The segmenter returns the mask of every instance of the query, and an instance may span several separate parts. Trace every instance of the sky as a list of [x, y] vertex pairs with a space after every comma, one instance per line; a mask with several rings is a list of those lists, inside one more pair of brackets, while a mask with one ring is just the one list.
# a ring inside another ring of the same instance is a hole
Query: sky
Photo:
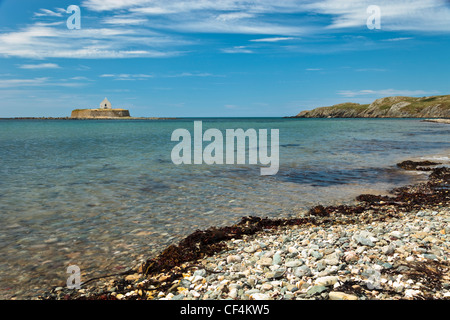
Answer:
[[[450, 94], [450, 0], [316, 0], [256, 0], [250, 1], [232, 0], [0, 0], [0, 117], [68, 117], [73, 109], [97, 107], [106, 96], [115, 108], [127, 108], [135, 117], [279, 117], [297, 115], [300, 111], [346, 102], [369, 103], [378, 98], [389, 96], [425, 96]], [[67, 21], [75, 12], [66, 10], [72, 5], [80, 7], [80, 29], [69, 29]]]

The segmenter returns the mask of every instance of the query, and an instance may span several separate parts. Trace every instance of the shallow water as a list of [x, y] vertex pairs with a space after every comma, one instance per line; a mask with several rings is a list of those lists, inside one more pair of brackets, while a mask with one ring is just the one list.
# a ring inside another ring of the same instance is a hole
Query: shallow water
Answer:
[[398, 171], [394, 164], [404, 159], [436, 154], [446, 158], [445, 152], [450, 149], [450, 126], [407, 119], [203, 119], [203, 128], [231, 129], [280, 129], [280, 170], [276, 176], [261, 176], [259, 165], [173, 165], [170, 152], [177, 142], [170, 142], [173, 129], [184, 128], [193, 132], [193, 119], [156, 121], [131, 120], [111, 121], [91, 121], [0, 120], [0, 209], [1, 223], [0, 246], [0, 298], [30, 298], [53, 286], [64, 286], [68, 276], [65, 272], [68, 265], [76, 264], [82, 269], [82, 280], [108, 273], [124, 270], [140, 259], [146, 259], [195, 230], [215, 225], [229, 225], [248, 215], [275, 217], [294, 215], [316, 204], [351, 203], [356, 195], [366, 191], [382, 192], [397, 186], [412, 183], [419, 175]]

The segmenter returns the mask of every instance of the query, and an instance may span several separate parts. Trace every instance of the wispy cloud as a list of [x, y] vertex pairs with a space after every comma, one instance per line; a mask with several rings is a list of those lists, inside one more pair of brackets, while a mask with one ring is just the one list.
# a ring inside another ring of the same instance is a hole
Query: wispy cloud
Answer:
[[394, 42], [403, 41], [415, 39], [411, 37], [399, 37], [395, 38], [386, 39], [383, 41]]
[[43, 77], [42, 78], [26, 79], [0, 79], [0, 88], [7, 88], [29, 86], [41, 86], [47, 83], [48, 79], [49, 78]]
[[229, 21], [233, 20], [233, 21], [241, 19], [252, 18], [256, 15], [253, 14], [244, 12], [232, 12], [234, 13], [229, 13], [221, 14], [216, 17], [216, 20], [223, 21]]
[[[300, 26], [297, 19], [279, 19], [272, 19], [273, 15], [302, 11], [294, 4], [288, 4], [288, 2], [300, 3], [302, 1], [296, 0], [273, 2], [266, 0], [247, 1], [237, 0], [204, 0], [200, 1], [194, 0], [132, 0], [128, 1], [122, 0], [84, 0], [83, 5], [91, 10], [99, 12], [110, 12], [118, 9], [127, 14], [130, 19], [140, 19], [146, 16], [151, 16], [148, 23], [154, 28], [169, 30], [175, 30], [179, 32], [214, 33], [276, 35], [298, 35], [309, 31]], [[154, 20], [155, 15], [165, 20], [158, 19]]]
[[103, 23], [111, 25], [140, 25], [145, 24], [148, 20], [144, 18], [136, 18], [124, 16], [112, 16], [114, 17], [110, 17], [103, 19]]
[[66, 10], [62, 9], [63, 8], [58, 8], [54, 11], [47, 9], [43, 8], [38, 11], [40, 12], [35, 12], [34, 15], [36, 17], [62, 17]]
[[344, 90], [338, 91], [338, 94], [345, 97], [349, 97], [366, 96], [368, 95], [373, 96], [380, 96], [384, 97], [389, 96], [411, 96], [426, 95], [439, 94], [435, 91], [413, 90], [407, 90], [387, 89], [382, 90]]
[[52, 79], [48, 77], [41, 77], [37, 78], [33, 78], [29, 79], [22, 78], [0, 79], [0, 88], [5, 88], [28, 87], [53, 87], [57, 86], [66, 87], [75, 87], [84, 86], [86, 82], [76, 82], [75, 79]]
[[[154, 58], [171, 57], [184, 54], [190, 51], [185, 48], [196, 44], [187, 40], [191, 33], [211, 33], [256, 35], [260, 37], [249, 41], [253, 43], [280, 43], [305, 37], [312, 37], [322, 34], [345, 32], [352, 28], [366, 29], [367, 15], [367, 7], [374, 3], [370, 0], [284, 0], [277, 1], [261, 0], [248, 1], [236, 0], [105, 0], [85, 0], [81, 2], [84, 20], [82, 30], [68, 30], [61, 25], [66, 14], [63, 8], [41, 9], [34, 14], [34, 24], [0, 34], [0, 56], [36, 59], [55, 58], [97, 59], [120, 58]], [[450, 7], [447, 0], [406, 0], [402, 1], [380, 0], [376, 3], [381, 7], [383, 31], [425, 31], [450, 32]], [[235, 46], [221, 50], [226, 53], [254, 53], [251, 48]], [[387, 39], [385, 43], [409, 40], [410, 36]], [[343, 46], [341, 50], [364, 50], [364, 46]], [[279, 46], [289, 51], [289, 45]]]
[[385, 72], [389, 70], [382, 68], [358, 68], [360, 69], [355, 69], [356, 72]]
[[284, 41], [293, 40], [296, 38], [292, 37], [270, 37], [272, 38], [267, 38], [255, 39], [249, 40], [252, 42], [275, 42]]
[[111, 78], [114, 80], [126, 81], [147, 80], [153, 77], [153, 75], [145, 74], [103, 74], [99, 76], [102, 78]]
[[249, 48], [245, 46], [234, 46], [236, 47], [229, 48], [225, 48], [221, 49], [222, 52], [227, 53], [233, 54], [240, 53], [249, 54], [254, 53], [251, 49], [247, 49]]
[[[193, 21], [204, 22], [208, 20], [219, 22], [233, 21], [239, 29], [250, 21], [257, 23], [264, 22], [276, 27], [285, 26], [292, 26], [289, 15], [297, 13], [306, 13], [319, 14], [328, 19], [328, 28], [335, 29], [345, 29], [359, 27], [365, 27], [368, 18], [367, 7], [376, 4], [381, 8], [382, 20], [382, 29], [390, 30], [441, 31], [450, 32], [450, 7], [447, 0], [405, 0], [401, 1], [379, 0], [375, 3], [371, 0], [281, 0], [277, 1], [261, 0], [248, 1], [236, 0], [170, 0], [84, 0], [83, 5], [91, 10], [100, 12], [120, 9], [135, 13], [158, 15], [176, 16], [177, 20], [186, 22]], [[283, 21], [273, 22], [267, 17], [276, 15], [285, 15]], [[278, 35], [286, 35], [284, 32]], [[305, 23], [301, 22], [304, 28]], [[313, 29], [317, 31], [317, 26]], [[297, 18], [297, 27], [299, 23]]]
[[83, 76], [77, 76], [75, 77], [71, 77], [70, 80], [83, 81], [93, 81], [88, 78]]
[[368, 18], [367, 9], [370, 6], [375, 4], [381, 8], [381, 28], [386, 31], [414, 31], [425, 32], [429, 31], [450, 32], [450, 7], [447, 0], [407, 0], [401, 1], [379, 0], [375, 3], [371, 0], [323, 0], [319, 1], [313, 1], [305, 7], [314, 12], [331, 16], [332, 22], [328, 27], [332, 29], [345, 29], [365, 26]]
[[19, 68], [24, 69], [57, 69], [62, 68], [58, 65], [53, 63], [43, 63], [41, 64], [28, 64], [20, 65]]
[[171, 75], [165, 75], [164, 77], [170, 78], [174, 78], [193, 77], [222, 77], [224, 76], [207, 73], [200, 73], [182, 72], [184, 73], [180, 73]]
[[120, 58], [153, 57], [158, 58], [178, 55], [182, 52], [171, 49], [186, 42], [173, 37], [158, 35], [151, 31], [125, 28], [89, 28], [74, 31], [68, 29], [34, 25], [18, 31], [0, 34], [0, 55], [8, 57], [12, 56], [35, 59], [54, 58], [97, 59]]

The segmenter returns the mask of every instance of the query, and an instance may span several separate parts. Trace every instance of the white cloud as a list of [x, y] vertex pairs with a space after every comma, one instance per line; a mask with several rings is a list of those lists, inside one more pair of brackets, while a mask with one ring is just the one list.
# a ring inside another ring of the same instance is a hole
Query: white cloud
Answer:
[[126, 17], [120, 16], [117, 16], [113, 17], [104, 18], [103, 23], [113, 25], [140, 25], [145, 24], [148, 20], [146, 19], [140, 18]]
[[83, 76], [77, 76], [75, 77], [71, 77], [70, 80], [83, 81], [92, 81], [88, 78]]
[[253, 53], [253, 51], [249, 49], [245, 46], [234, 46], [236, 47], [228, 48], [221, 49], [222, 52], [227, 53], [235, 54], [236, 53], [243, 53], [248, 54]]
[[223, 21], [237, 20], [241, 19], [250, 18], [254, 17], [256, 15], [252, 14], [243, 12], [235, 12], [231, 13], [221, 14], [216, 17], [216, 20]]
[[[82, 5], [92, 10], [102, 12], [120, 9], [128, 14], [130, 19], [142, 19], [143, 16], [150, 15], [149, 23], [152, 27], [167, 30], [174, 30], [178, 32], [219, 33], [231, 33], [275, 35], [295, 35], [307, 32], [299, 24], [298, 19], [289, 19], [289, 22], [284, 19], [276, 19], [272, 21], [269, 16], [277, 13], [300, 12], [298, 7], [287, 2], [301, 3], [299, 0], [280, 1], [280, 3], [266, 0], [249, 1], [235, 0], [199, 0], [133, 0], [129, 1], [119, 0], [85, 0]], [[161, 16], [165, 19], [163, 24], [160, 20], [155, 21], [154, 16]]]
[[405, 0], [399, 1], [383, 0], [379, 0], [375, 3], [371, 0], [323, 0], [312, 2], [306, 6], [309, 10], [318, 13], [332, 16], [332, 22], [328, 27], [333, 29], [358, 28], [365, 28], [369, 15], [366, 10], [371, 5], [376, 5], [380, 7], [381, 11], [381, 29], [387, 31], [417, 31], [422, 32], [431, 31], [450, 32], [450, 7], [447, 0]]
[[52, 63], [43, 63], [41, 64], [28, 64], [20, 65], [19, 68], [24, 69], [59, 69], [60, 67], [59, 65]]
[[252, 42], [275, 42], [284, 41], [293, 40], [296, 38], [290, 37], [274, 37], [270, 38], [266, 38], [256, 39], [249, 40]]
[[411, 40], [415, 38], [409, 37], [399, 37], [395, 38], [386, 39], [383, 41], [393, 42], [402, 41]]
[[181, 54], [181, 52], [168, 49], [185, 43], [184, 41], [167, 36], [158, 35], [151, 31], [125, 28], [98, 28], [74, 30], [44, 26], [33, 25], [17, 31], [0, 34], [0, 55], [8, 57], [12, 56], [33, 59], [56, 58], [84, 58], [82, 59], [153, 57], [167, 57]]
[[379, 68], [361, 68], [359, 69], [355, 69], [356, 72], [384, 72], [388, 71], [387, 69]]
[[[372, 0], [252, 0], [170, 0], [85, 0], [81, 2], [84, 21], [82, 30], [68, 30], [63, 26], [65, 14], [63, 8], [49, 9], [40, 9], [35, 15], [35, 21], [39, 18], [54, 17], [59, 21], [37, 21], [32, 25], [12, 31], [0, 33], [0, 56], [29, 58], [33, 59], [60, 58], [98, 59], [103, 58], [168, 57], [184, 54], [186, 50], [176, 49], [193, 43], [179, 34], [189, 33], [212, 33], [257, 35], [261, 37], [249, 41], [256, 43], [276, 43], [295, 39], [300, 36], [311, 37], [325, 33], [345, 31], [351, 27], [366, 31], [367, 7], [372, 4]], [[376, 4], [381, 7], [382, 31], [429, 31], [450, 32], [450, 5], [444, 0], [404, 0], [400, 1], [380, 0]], [[232, 47], [221, 51], [231, 53], [251, 53], [250, 48]], [[407, 40], [412, 37], [406, 36], [384, 40], [386, 45], [390, 42]], [[97, 18], [98, 25], [92, 28], [87, 27], [92, 18]], [[351, 50], [363, 49], [363, 46], [349, 46]], [[290, 46], [283, 46], [288, 51]]]
[[24, 79], [0, 79], [0, 88], [23, 87], [21, 86], [40, 86], [44, 84], [48, 81], [48, 78], [42, 77], [44, 78]]
[[103, 1], [99, 0], [84, 0], [83, 5], [91, 10], [98, 11], [108, 11], [112, 10], [123, 9], [132, 7], [147, 4], [149, 4], [153, 1], [145, 0], [107, 0]]
[[[375, 3], [371, 0], [255, 0], [251, 1], [239, 0], [173, 0], [169, 1], [165, 0], [84, 0], [82, 4], [91, 10], [98, 11], [110, 11], [120, 9], [136, 13], [156, 15], [176, 15], [176, 18], [185, 21], [204, 21], [216, 17], [215, 21], [252, 20], [256, 22], [268, 22], [265, 18], [269, 15], [277, 15], [297, 13], [308, 13], [324, 15], [328, 20], [328, 27], [334, 29], [365, 28], [368, 16], [367, 9], [370, 5], [378, 5], [381, 9], [382, 29], [387, 30], [441, 31], [450, 32], [450, 7], [447, 0], [401, 0], [397, 1], [387, 0], [379, 0]], [[285, 22], [271, 23], [275, 26], [292, 26], [290, 19], [283, 19]], [[297, 19], [297, 27], [301, 24], [307, 25]]]
[[343, 90], [338, 92], [339, 95], [346, 97], [352, 97], [368, 95], [373, 96], [380, 96], [384, 97], [391, 96], [411, 96], [426, 95], [439, 94], [435, 91], [413, 90], [404, 90], [388, 89], [383, 90], [361, 90], [357, 91], [351, 90]]
[[127, 81], [146, 80], [153, 77], [153, 75], [143, 74], [103, 74], [99, 76], [102, 78], [111, 78], [114, 80]]
[[34, 16], [37, 17], [62, 17], [66, 10], [59, 8], [54, 11], [47, 9], [42, 8], [39, 12], [34, 13]]
[[83, 82], [78, 82], [68, 81], [73, 79], [57, 79], [53, 80], [47, 77], [39, 77], [41, 78], [23, 79], [16, 79], [18, 78], [11, 79], [0, 79], [0, 88], [4, 88], [27, 87], [47, 87], [45, 86], [53, 87], [57, 86], [68, 87], [76, 87], [85, 85]]
[[209, 73], [196, 73], [184, 72], [179, 74], [169, 75], [168, 75], [164, 77], [171, 78], [188, 77], [217, 77], [219, 76]]

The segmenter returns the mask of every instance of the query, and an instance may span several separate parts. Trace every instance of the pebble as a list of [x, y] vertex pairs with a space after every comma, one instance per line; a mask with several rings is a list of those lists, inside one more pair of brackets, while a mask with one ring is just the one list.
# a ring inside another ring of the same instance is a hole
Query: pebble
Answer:
[[300, 260], [296, 260], [292, 261], [287, 261], [285, 264], [286, 267], [291, 268], [300, 266], [303, 262]]
[[258, 247], [256, 246], [249, 246], [251, 247], [247, 247], [243, 249], [245, 252], [249, 253], [253, 253], [257, 251], [258, 249]]
[[341, 292], [339, 292], [331, 291], [328, 296], [330, 300], [358, 300], [358, 297], [354, 295], [348, 294]]
[[253, 293], [255, 294], [251, 294], [250, 297], [251, 300], [271, 300], [269, 295], [268, 294], [258, 293]]
[[338, 277], [334, 276], [326, 276], [324, 277], [323, 277], [316, 279], [314, 283], [317, 285], [322, 286], [332, 286], [336, 283], [338, 282]]
[[296, 269], [295, 270], [294, 275], [301, 278], [301, 277], [305, 276], [309, 276], [313, 273], [311, 273], [311, 269], [306, 265], [299, 267]]
[[346, 252], [344, 256], [344, 260], [347, 262], [353, 262], [358, 260], [358, 256], [355, 251], [348, 251], [350, 252]]
[[281, 254], [278, 252], [276, 253], [275, 253], [272, 259], [272, 263], [275, 265], [280, 265], [282, 260]]
[[241, 262], [242, 259], [241, 258], [239, 255], [231, 255], [227, 257], [227, 263], [230, 264], [232, 263]]
[[322, 293], [322, 292], [327, 290], [327, 287], [320, 285], [315, 285], [317, 286], [313, 286], [307, 290], [306, 295], [308, 296], [312, 296], [316, 294]]
[[261, 258], [261, 259], [257, 261], [257, 265], [258, 264], [262, 266], [271, 266], [272, 264], [272, 258], [266, 257], [265, 257]]

